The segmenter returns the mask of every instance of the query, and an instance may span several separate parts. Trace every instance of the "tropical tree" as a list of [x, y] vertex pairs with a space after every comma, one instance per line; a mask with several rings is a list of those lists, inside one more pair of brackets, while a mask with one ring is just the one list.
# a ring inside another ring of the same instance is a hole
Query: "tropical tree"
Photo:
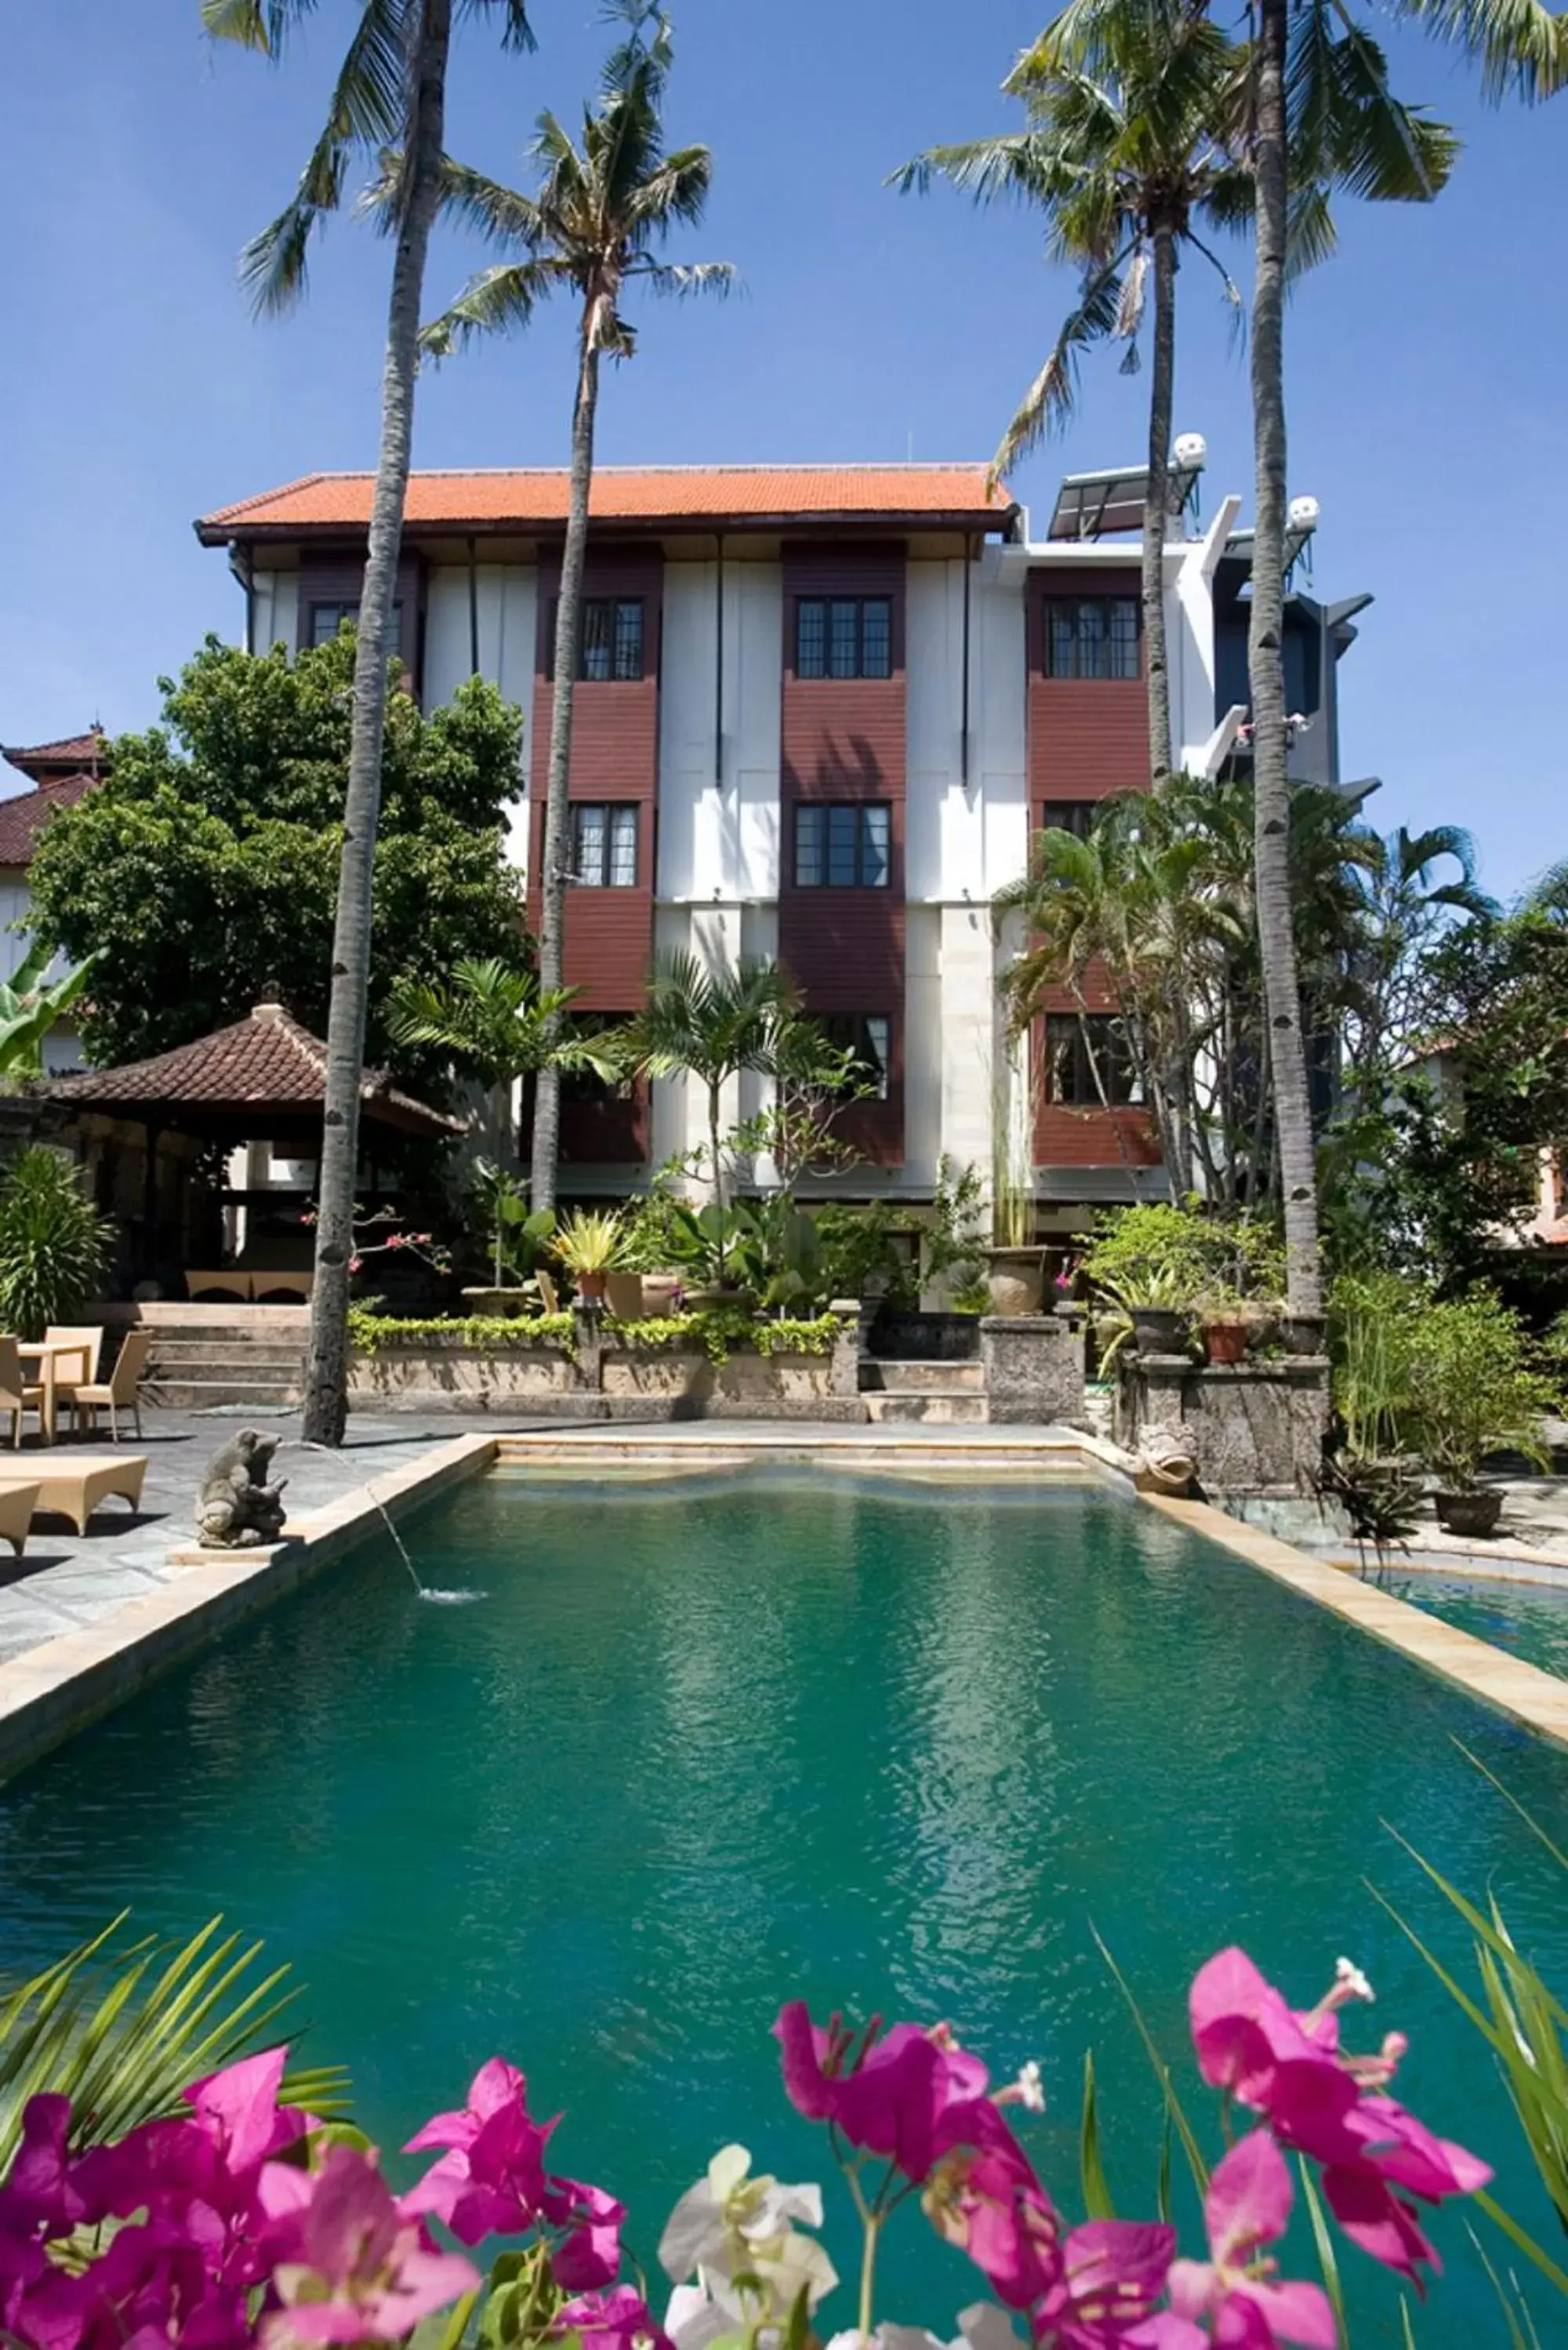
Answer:
[[[711, 183], [711, 152], [702, 145], [666, 151], [661, 111], [674, 52], [670, 21], [651, 0], [614, 0], [610, 13], [625, 21], [628, 33], [608, 56], [599, 97], [584, 112], [580, 146], [552, 113], [542, 113], [530, 156], [541, 173], [537, 194], [523, 194], [454, 162], [442, 166], [441, 200], [450, 212], [518, 256], [481, 271], [448, 311], [425, 331], [426, 347], [441, 354], [475, 335], [525, 327], [539, 302], [560, 289], [574, 293], [581, 305], [572, 427], [569, 502], [556, 620], [547, 791], [543, 846], [539, 979], [546, 996], [564, 985], [566, 897], [570, 879], [569, 778], [574, 694], [582, 653], [582, 601], [601, 359], [627, 359], [636, 352], [636, 335], [622, 308], [628, 288], [639, 279], [659, 293], [727, 292], [733, 275], [728, 263], [668, 264], [655, 251], [674, 228], [700, 223]], [[559, 1132], [558, 1069], [542, 1064], [534, 1119], [532, 1197], [537, 1208], [554, 1205]]]
[[1091, 43], [1081, 45], [1054, 28], [1021, 58], [1002, 87], [1025, 102], [1023, 130], [926, 151], [894, 176], [901, 188], [924, 190], [939, 175], [985, 202], [1009, 196], [1038, 206], [1046, 216], [1048, 254], [1083, 272], [1079, 296], [999, 445], [992, 469], [998, 476], [1074, 411], [1080, 354], [1105, 340], [1127, 340], [1126, 371], [1133, 371], [1149, 280], [1154, 294], [1147, 474], [1143, 535], [1142, 607], [1148, 703], [1150, 776], [1157, 783], [1172, 763], [1170, 695], [1164, 609], [1163, 554], [1169, 521], [1169, 460], [1175, 357], [1176, 276], [1181, 252], [1189, 246], [1213, 266], [1235, 311], [1241, 299], [1228, 273], [1199, 234], [1199, 224], [1229, 227], [1251, 207], [1251, 177], [1228, 144], [1246, 56], [1208, 16], [1181, 0], [1114, 0], [1093, 18]]
[[[304, 1436], [316, 1443], [340, 1444], [346, 1421], [349, 1272], [370, 951], [372, 884], [397, 573], [410, 467], [419, 324], [429, 237], [438, 204], [453, 0], [362, 0], [334, 86], [326, 123], [287, 205], [246, 249], [241, 268], [260, 309], [281, 310], [304, 290], [310, 242], [323, 220], [339, 207], [353, 155], [395, 146], [407, 160], [399, 188], [382, 217], [395, 241], [382, 381], [379, 445], [358, 618], [351, 736], [333, 950], [316, 1264], [306, 1377]], [[202, 19], [209, 33], [276, 58], [291, 28], [313, 11], [314, 0], [202, 0]], [[504, 40], [513, 47], [532, 46], [524, 0], [466, 0], [469, 6], [501, 12]]]
[[[651, 977], [645, 1004], [618, 1039], [627, 1063], [640, 1074], [665, 1079], [691, 1074], [705, 1090], [710, 1175], [715, 1205], [723, 1208], [722, 1095], [727, 1082], [743, 1070], [773, 1076], [786, 1060], [794, 1066], [794, 1033], [801, 1021], [798, 993], [782, 967], [769, 959], [744, 959], [734, 966], [711, 969], [689, 953], [661, 958]], [[722, 1243], [718, 1271], [722, 1274]]]

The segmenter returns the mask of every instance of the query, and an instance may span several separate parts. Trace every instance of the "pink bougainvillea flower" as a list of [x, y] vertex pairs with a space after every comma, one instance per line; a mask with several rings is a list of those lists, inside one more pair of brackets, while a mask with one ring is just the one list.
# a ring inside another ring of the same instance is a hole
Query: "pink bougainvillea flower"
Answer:
[[773, 2027], [781, 2045], [785, 2092], [803, 2116], [834, 2124], [849, 2144], [889, 2159], [913, 2182], [922, 2184], [941, 2155], [960, 2147], [1010, 2149], [1012, 2134], [988, 2091], [989, 2075], [982, 2063], [959, 2047], [945, 2026], [929, 2031], [902, 2023], [878, 2037], [874, 2024], [857, 2043], [835, 2020], [826, 2031], [813, 2025], [805, 2002], [787, 2002]]
[[584, 2350], [673, 2350], [673, 2346], [640, 2296], [630, 2285], [622, 2285], [607, 2293], [587, 2293], [562, 2304], [555, 2314], [554, 2330], [558, 2337], [572, 2334], [579, 2335]]
[[1057, 2280], [1031, 2314], [1034, 2340], [1067, 2350], [1103, 2350], [1140, 2337], [1136, 2331], [1149, 2320], [1165, 2288], [1176, 2245], [1175, 2230], [1162, 2224], [1106, 2220], [1091, 2221], [1071, 2231], [1063, 2246]]
[[1015, 2146], [1008, 2152], [953, 2153], [938, 2165], [922, 2199], [928, 2215], [942, 2238], [966, 2252], [985, 2275], [998, 2300], [1010, 2309], [1028, 2310], [1054, 2291], [1060, 2282], [1062, 2260], [1060, 2219], [1023, 2151]]
[[1383, 2089], [1407, 2049], [1403, 2034], [1386, 2034], [1378, 2056], [1353, 2057], [1340, 2051], [1336, 2010], [1349, 1998], [1370, 1998], [1371, 1987], [1347, 1960], [1339, 1960], [1334, 1986], [1315, 2010], [1298, 2016], [1240, 1950], [1220, 1952], [1196, 1977], [1189, 2000], [1193, 2035], [1204, 2076], [1263, 2115], [1280, 2143], [1323, 2164], [1324, 2197], [1347, 2234], [1373, 2257], [1417, 2282], [1417, 2262], [1439, 2264], [1412, 2207], [1396, 2189], [1435, 2202], [1479, 2189], [1490, 2178], [1490, 2168], [1459, 2145], [1438, 2139]]
[[535, 2124], [527, 2112], [525, 2079], [514, 2067], [497, 2056], [483, 2066], [471, 2085], [468, 2105], [461, 2111], [435, 2116], [407, 2143], [406, 2152], [438, 2147], [448, 2149], [403, 2200], [404, 2210], [440, 2216], [463, 2243], [475, 2244], [491, 2233], [517, 2233], [532, 2225], [542, 2209], [545, 2191], [543, 2150], [556, 2122]]
[[1335, 2350], [1337, 2336], [1332, 2309], [1322, 2289], [1311, 2283], [1273, 2282], [1273, 2263], [1262, 2251], [1284, 2234], [1294, 2197], [1287, 2164], [1268, 2131], [1260, 2128], [1234, 2146], [1213, 2172], [1203, 2206], [1211, 2257], [1207, 2263], [1177, 2259], [1169, 2269], [1170, 2312], [1193, 2324], [1203, 2316], [1212, 2320], [1215, 2342], [1271, 2350], [1275, 2344], [1306, 2345], [1306, 2350]]
[[268, 2164], [262, 2174], [261, 2199], [270, 2222], [273, 2286], [282, 2305], [263, 2322], [263, 2345], [400, 2340], [423, 2318], [480, 2285], [480, 2273], [465, 2257], [431, 2251], [418, 2222], [395, 2199], [372, 2158], [349, 2147], [337, 2147], [315, 2175], [282, 2164]]
[[69, 2097], [42, 2093], [30, 2098], [24, 2108], [21, 2138], [5, 2185], [0, 2189], [0, 2228], [26, 2235], [40, 2230], [50, 2235], [66, 2234], [85, 2213], [85, 2203], [72, 2178], [67, 2151], [71, 2112]]
[[626, 2207], [602, 2189], [553, 2177], [546, 2183], [542, 2207], [551, 2224], [567, 2229], [567, 2235], [554, 2253], [552, 2264], [556, 2282], [567, 2293], [584, 2293], [611, 2283], [620, 2266], [620, 2229], [626, 2218]]

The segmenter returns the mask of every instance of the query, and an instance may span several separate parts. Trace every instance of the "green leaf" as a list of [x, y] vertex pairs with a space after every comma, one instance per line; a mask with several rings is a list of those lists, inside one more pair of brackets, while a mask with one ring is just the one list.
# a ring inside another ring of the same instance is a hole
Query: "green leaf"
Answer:
[[1164, 2096], [1167, 2116], [1179, 2136], [1195, 2186], [1200, 2198], [1208, 2191], [1210, 2174], [1196, 2137], [1172, 2084], [1169, 2070], [1133, 1993], [1104, 1939], [1091, 1924], [1090, 1932], [1127, 2003]]
[[1080, 2139], [1080, 2168], [1083, 2199], [1086, 2217], [1091, 2220], [1115, 2219], [1115, 2210], [1103, 2166], [1098, 2123], [1095, 2069], [1092, 2051], [1086, 2049], [1085, 2056], [1083, 2101]]
[[1298, 2155], [1297, 2165], [1311, 2222], [1323, 2283], [1334, 2320], [1340, 2350], [1348, 2350], [1348, 2335], [1343, 2291], [1334, 2248], [1314, 2177], [1304, 2158]]
[[1476, 2190], [1472, 2199], [1547, 2279], [1560, 2293], [1568, 2296], [1568, 2273], [1551, 2258], [1530, 2232], [1512, 2218], [1486, 2189]]

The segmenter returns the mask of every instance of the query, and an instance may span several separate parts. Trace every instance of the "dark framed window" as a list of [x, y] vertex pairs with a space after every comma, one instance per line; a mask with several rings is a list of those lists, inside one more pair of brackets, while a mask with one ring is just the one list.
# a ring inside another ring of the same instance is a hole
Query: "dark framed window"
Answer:
[[1039, 812], [1040, 829], [1062, 829], [1080, 839], [1087, 839], [1098, 821], [1105, 805], [1104, 800], [1053, 800], [1043, 803]]
[[[318, 648], [334, 640], [345, 620], [358, 626], [360, 605], [358, 599], [312, 602], [308, 608], [309, 620], [308, 641], [311, 648]], [[395, 641], [400, 640], [402, 607], [399, 600], [393, 606], [393, 636]]]
[[1137, 597], [1087, 597], [1047, 599], [1044, 608], [1045, 672], [1052, 679], [1137, 680], [1140, 673], [1140, 608]]
[[834, 598], [805, 597], [796, 600], [795, 674], [802, 679], [888, 679], [892, 673], [891, 636], [892, 606], [888, 597]]
[[584, 681], [639, 681], [644, 677], [644, 608], [641, 598], [585, 598], [582, 606], [582, 637], [577, 675]]
[[829, 1043], [837, 1048], [853, 1050], [862, 1073], [860, 1083], [871, 1088], [872, 1097], [882, 1101], [888, 1098], [890, 1074], [891, 1023], [886, 1015], [850, 1014], [818, 1015], [817, 1024]]
[[[1102, 1107], [1101, 1085], [1106, 1100], [1114, 1106], [1135, 1104], [1142, 1098], [1128, 1051], [1124, 1025], [1118, 1014], [1092, 1014], [1082, 1018], [1073, 1014], [1051, 1014], [1046, 1020], [1045, 1098], [1050, 1102], [1073, 1107]], [[1091, 1049], [1099, 1076], [1099, 1085], [1090, 1060]]]
[[636, 804], [576, 803], [572, 804], [572, 877], [582, 887], [635, 889], [638, 879], [638, 808]]
[[794, 827], [794, 883], [799, 888], [880, 888], [888, 886], [890, 865], [890, 807], [887, 803], [814, 803], [796, 806]]

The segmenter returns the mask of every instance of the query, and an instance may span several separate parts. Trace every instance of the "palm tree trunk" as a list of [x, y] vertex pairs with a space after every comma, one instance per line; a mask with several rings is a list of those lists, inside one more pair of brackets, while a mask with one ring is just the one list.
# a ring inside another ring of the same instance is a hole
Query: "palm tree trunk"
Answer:
[[1256, 101], [1256, 273], [1251, 353], [1257, 474], [1249, 654], [1253, 731], [1256, 905], [1287, 1255], [1288, 1299], [1293, 1313], [1314, 1315], [1321, 1311], [1322, 1290], [1313, 1133], [1292, 913], [1286, 726], [1282, 664], [1282, 612], [1287, 468], [1282, 348], [1287, 179], [1284, 87], [1288, 0], [1262, 0]]
[[1173, 230], [1167, 224], [1153, 231], [1155, 296], [1147, 476], [1142, 555], [1142, 604], [1146, 660], [1151, 783], [1157, 785], [1170, 770], [1172, 754], [1168, 657], [1164, 607], [1163, 549], [1168, 522], [1169, 447], [1173, 402], [1176, 255]]
[[[582, 591], [585, 573], [598, 377], [598, 352], [588, 341], [591, 310], [585, 312], [580, 363], [574, 411], [569, 505], [557, 603], [547, 793], [543, 842], [539, 983], [542, 994], [565, 986], [565, 909], [570, 870], [569, 780], [575, 683], [580, 663], [583, 623]], [[560, 1117], [560, 1071], [546, 1056], [538, 1068], [533, 1128], [531, 1205], [535, 1209], [555, 1207]], [[556, 1037], [558, 1014], [547, 1023], [546, 1055]]]
[[721, 1159], [722, 1078], [711, 1080], [708, 1087], [708, 1115], [713, 1198], [718, 1222], [718, 1239], [716, 1252], [716, 1286], [722, 1287], [725, 1274], [724, 1202]]
[[331, 974], [315, 1266], [302, 1432], [306, 1441], [333, 1446], [342, 1443], [347, 1414], [348, 1314], [372, 921], [374, 859], [381, 790], [381, 763], [401, 532], [410, 466], [422, 284], [444, 143], [444, 100], [452, 0], [423, 0], [409, 64], [413, 81], [410, 182], [393, 263], [383, 376], [380, 443], [358, 627], [352, 719]]

